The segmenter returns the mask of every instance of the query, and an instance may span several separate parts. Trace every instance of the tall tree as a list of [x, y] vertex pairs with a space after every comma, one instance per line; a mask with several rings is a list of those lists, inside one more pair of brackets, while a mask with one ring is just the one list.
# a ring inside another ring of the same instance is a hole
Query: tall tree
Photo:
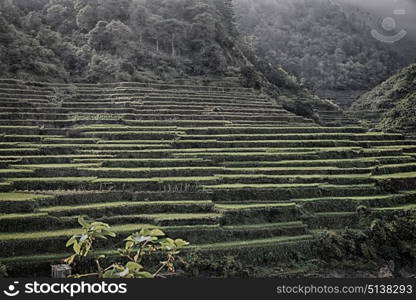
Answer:
[[234, 37], [236, 37], [238, 33], [236, 23], [236, 17], [234, 7], [233, 0], [216, 0], [216, 5], [222, 16], [223, 22], [225, 26], [229, 33], [230, 34]]
[[91, 5], [87, 5], [80, 9], [76, 17], [76, 21], [78, 28], [86, 32], [88, 32], [95, 27], [96, 24], [98, 20], [97, 17], [96, 11]]
[[169, 41], [170, 45], [170, 50], [172, 58], [176, 55], [176, 48], [180, 49], [180, 42], [184, 36], [185, 28], [184, 23], [176, 19], [167, 19], [159, 22], [155, 25], [157, 31], [161, 34], [159, 35], [164, 41]]

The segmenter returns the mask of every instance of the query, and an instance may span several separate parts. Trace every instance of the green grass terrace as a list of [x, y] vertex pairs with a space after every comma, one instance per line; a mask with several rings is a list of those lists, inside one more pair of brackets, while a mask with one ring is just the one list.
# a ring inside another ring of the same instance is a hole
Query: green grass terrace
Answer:
[[109, 253], [122, 243], [124, 237], [144, 226], [162, 228], [170, 237], [180, 237], [192, 242], [188, 251], [197, 251], [211, 257], [235, 255], [243, 260], [264, 264], [279, 263], [298, 257], [311, 258], [310, 244], [315, 231], [325, 229], [360, 228], [358, 208], [365, 205], [375, 216], [416, 209], [416, 141], [395, 133], [369, 132], [357, 125], [325, 126], [287, 111], [277, 102], [252, 89], [129, 83], [91, 85], [77, 84], [71, 99], [62, 103], [50, 101], [56, 87], [66, 89], [64, 84], [33, 83], [11, 80], [0, 80], [0, 250], [0, 262], [8, 265], [10, 274], [18, 276], [48, 275], [50, 263], [61, 261], [67, 254], [65, 243], [69, 236], [79, 232], [78, 216], [110, 223], [118, 235], [114, 240], [103, 241], [98, 244], [98, 252]]

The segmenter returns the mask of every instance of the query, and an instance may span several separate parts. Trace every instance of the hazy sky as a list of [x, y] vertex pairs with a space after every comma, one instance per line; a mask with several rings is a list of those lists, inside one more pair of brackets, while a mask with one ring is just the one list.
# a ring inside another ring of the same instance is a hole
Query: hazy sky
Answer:
[[[393, 17], [396, 21], [398, 25], [399, 29], [404, 29], [408, 31], [412, 35], [416, 36], [416, 0], [335, 0], [338, 2], [351, 4], [359, 6], [363, 9], [369, 10], [375, 13], [381, 17]], [[397, 9], [406, 10], [406, 15], [395, 15], [393, 11]]]

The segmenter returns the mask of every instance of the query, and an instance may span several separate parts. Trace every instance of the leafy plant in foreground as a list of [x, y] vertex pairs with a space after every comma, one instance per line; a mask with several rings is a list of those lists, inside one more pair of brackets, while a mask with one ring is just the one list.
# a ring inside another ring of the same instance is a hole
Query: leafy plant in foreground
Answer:
[[[150, 278], [163, 277], [169, 274], [175, 273], [175, 263], [182, 248], [186, 247], [189, 243], [181, 239], [174, 240], [165, 236], [164, 232], [158, 229], [152, 228], [143, 228], [139, 231], [127, 237], [124, 241], [124, 249], [118, 249], [118, 256], [126, 263], [113, 263], [107, 267], [103, 267], [101, 261], [107, 258], [105, 255], [94, 255], [93, 250], [94, 242], [98, 239], [105, 239], [116, 236], [109, 225], [101, 222], [93, 222], [89, 223], [80, 217], [79, 222], [83, 229], [83, 233], [72, 236], [68, 241], [66, 245], [68, 247], [72, 246], [75, 253], [66, 259], [66, 263], [73, 265], [77, 261], [83, 258], [90, 257], [94, 258], [97, 268], [97, 272], [85, 274], [80, 274], [72, 276], [77, 278], [95, 276], [101, 278]], [[155, 268], [148, 268], [144, 266], [144, 261], [151, 261], [151, 257], [159, 255], [164, 258]], [[149, 269], [156, 269], [151, 273]]]

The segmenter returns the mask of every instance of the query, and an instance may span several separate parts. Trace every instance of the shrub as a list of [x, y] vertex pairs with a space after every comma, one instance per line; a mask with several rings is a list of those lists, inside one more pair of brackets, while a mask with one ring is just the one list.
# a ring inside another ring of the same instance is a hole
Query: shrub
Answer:
[[400, 130], [406, 130], [410, 132], [416, 130], [416, 94], [412, 94], [412, 95], [399, 101], [397, 105], [392, 109], [386, 113], [380, 124], [381, 129]]
[[[79, 222], [83, 230], [82, 234], [74, 235], [68, 241], [66, 246], [73, 248], [74, 254], [67, 258], [66, 262], [73, 265], [82, 258], [90, 258], [94, 259], [97, 266], [97, 271], [92, 273], [73, 275], [77, 278], [94, 276], [101, 278], [151, 278], [162, 277], [175, 273], [175, 262], [181, 249], [190, 244], [182, 239], [175, 240], [165, 237], [165, 233], [158, 229], [143, 228], [138, 232], [131, 235], [125, 239], [124, 249], [118, 249], [118, 256], [126, 263], [111, 263], [108, 267], [103, 267], [100, 261], [106, 259], [105, 255], [96, 256], [93, 250], [94, 242], [98, 239], [105, 239], [116, 236], [109, 225], [101, 222], [93, 222], [89, 223], [80, 217]], [[144, 266], [144, 262], [149, 262], [153, 256], [161, 256], [165, 258], [154, 268]], [[153, 268], [154, 272], [150, 272]]]
[[70, 85], [68, 89], [63, 89], [55, 87], [53, 89], [52, 94], [48, 97], [48, 101], [52, 104], [59, 107], [65, 102], [70, 101], [74, 97], [77, 90], [77, 87], [73, 85]]
[[187, 260], [183, 267], [186, 272], [193, 275], [194, 277], [203, 276], [212, 276], [213, 273], [216, 276], [222, 278], [226, 278], [247, 277], [250, 272], [246, 266], [234, 255], [225, 255], [220, 257], [214, 258], [213, 256], [209, 256], [203, 255], [197, 252], [194, 252], [187, 256]]
[[296, 78], [292, 75], [291, 75], [281, 68], [279, 67], [275, 69], [271, 69], [269, 72], [265, 73], [267, 79], [273, 84], [279, 87], [284, 87], [290, 89], [295, 89], [293, 90], [299, 89], [299, 85]]
[[367, 262], [395, 261], [396, 265], [411, 266], [416, 262], [416, 250], [414, 246], [416, 243], [416, 212], [411, 212], [404, 212], [390, 216], [385, 216], [374, 220], [363, 230], [355, 230], [347, 229], [339, 233], [328, 231], [321, 233], [316, 240], [314, 247], [315, 251], [323, 261], [340, 263], [341, 262], [352, 262], [356, 264]]
[[251, 66], [245, 66], [241, 68], [241, 81], [243, 86], [247, 88], [261, 89], [261, 84], [259, 75], [257, 73], [255, 68]]
[[280, 96], [279, 99], [280, 103], [282, 103], [283, 108], [297, 115], [312, 119], [318, 122], [319, 124], [319, 116], [315, 113], [314, 108], [314, 103], [310, 100], [303, 99], [301, 100], [297, 100], [283, 96]]

